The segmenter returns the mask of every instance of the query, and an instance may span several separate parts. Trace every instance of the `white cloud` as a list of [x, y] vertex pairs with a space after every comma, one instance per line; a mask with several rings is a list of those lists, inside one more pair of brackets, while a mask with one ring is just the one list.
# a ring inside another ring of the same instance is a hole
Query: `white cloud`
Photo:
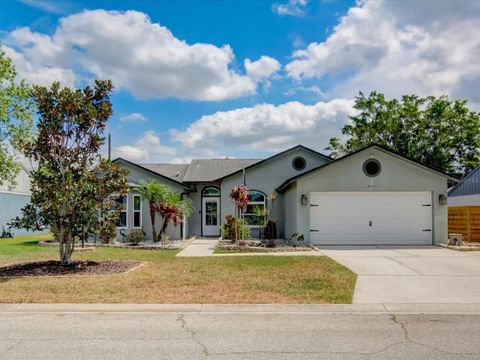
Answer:
[[159, 136], [153, 131], [148, 131], [132, 145], [124, 145], [112, 148], [113, 157], [122, 157], [132, 161], [145, 162], [143, 161], [162, 162], [169, 161], [172, 157], [176, 155], [176, 150], [172, 147], [162, 145]]
[[180, 143], [180, 151], [185, 153], [200, 152], [207, 154], [230, 153], [232, 149], [237, 152], [244, 151], [279, 151], [299, 143], [316, 148], [326, 146], [330, 137], [338, 135], [338, 131], [347, 121], [348, 115], [352, 113], [352, 100], [337, 99], [329, 102], [319, 102], [313, 105], [308, 105], [295, 101], [275, 106], [271, 104], [262, 104], [251, 107], [216, 113], [204, 116], [191, 124], [187, 129], [182, 131], [176, 130], [171, 131], [173, 138]]
[[19, 0], [20, 2], [24, 4], [50, 13], [59, 14], [63, 14], [65, 11], [65, 7], [71, 7], [71, 4], [69, 2], [58, 0], [53, 1], [39, 0]]
[[292, 96], [296, 94], [301, 92], [306, 93], [312, 93], [320, 98], [327, 98], [327, 93], [323, 92], [319, 86], [314, 85], [306, 87], [304, 86], [297, 86], [291, 87], [284, 92], [284, 94], [288, 96]]
[[288, 15], [291, 16], [300, 16], [304, 15], [305, 10], [305, 6], [306, 6], [309, 0], [290, 0], [286, 3], [282, 4], [273, 4], [271, 9], [279, 15], [284, 16]]
[[257, 82], [264, 81], [270, 77], [281, 69], [281, 65], [276, 59], [266, 56], [261, 56], [259, 60], [252, 62], [249, 58], [245, 59], [244, 64], [247, 74], [251, 79]]
[[421, 95], [438, 95], [444, 93], [466, 97], [479, 101], [480, 93], [476, 84], [480, 78], [480, 67], [478, 60], [480, 53], [480, 39], [477, 35], [477, 31], [480, 26], [480, 2], [437, 2], [434, 7], [428, 2], [380, 1], [364, 1], [349, 10], [327, 39], [323, 42], [310, 44], [307, 48], [294, 52], [292, 61], [284, 67], [287, 73], [292, 79], [320, 78], [327, 74], [337, 77], [338, 81], [329, 92], [331, 96], [350, 97], [360, 90], [368, 92], [374, 90], [384, 92], [389, 96], [398, 96], [405, 93], [415, 93]]
[[[235, 56], [229, 45], [219, 47], [205, 43], [190, 44], [175, 37], [169, 29], [157, 23], [153, 23], [146, 14], [136, 11], [115, 11], [96, 10], [86, 11], [62, 18], [55, 32], [51, 35], [33, 32], [28, 28], [22, 28], [12, 31], [7, 37], [5, 41], [25, 63], [20, 72], [23, 77], [34, 80], [38, 77], [47, 77], [41, 72], [53, 69], [60, 73], [69, 73], [74, 69], [82, 69], [81, 73], [100, 78], [111, 78], [117, 88], [128, 89], [136, 98], [159, 98], [176, 97], [186, 99], [213, 101], [235, 98], [255, 93], [257, 84], [253, 77], [245, 75], [235, 69]], [[271, 64], [272, 58], [258, 60]], [[73, 80], [65, 77], [64, 82]]]
[[15, 65], [18, 77], [25, 80], [29, 83], [45, 86], [47, 86], [56, 81], [60, 82], [64, 86], [74, 86], [76, 82], [77, 78], [73, 70], [59, 66], [51, 65], [45, 65], [40, 62], [28, 60], [25, 55], [8, 46], [2, 46], [2, 48], [5, 52], [7, 57], [11, 58]]
[[130, 122], [146, 122], [147, 120], [147, 119], [144, 115], [140, 113], [135, 112], [127, 115], [125, 115], [120, 117], [120, 121], [121, 123]]

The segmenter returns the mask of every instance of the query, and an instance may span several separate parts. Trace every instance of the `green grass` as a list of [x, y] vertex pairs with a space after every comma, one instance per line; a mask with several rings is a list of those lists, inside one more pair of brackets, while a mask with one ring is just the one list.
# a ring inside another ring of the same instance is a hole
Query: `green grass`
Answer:
[[[46, 277], [7, 279], [0, 279], [0, 298], [2, 302], [67, 303], [249, 303], [351, 303], [356, 277], [352, 272], [327, 257], [287, 256], [274, 256], [182, 258], [175, 257], [178, 251], [166, 250], [148, 250], [112, 248], [98, 248], [94, 251], [74, 253], [74, 259], [109, 260], [134, 260], [147, 262], [143, 268], [126, 274], [75, 278], [60, 278]], [[38, 260], [58, 259], [58, 249], [51, 247], [40, 247], [35, 244], [40, 239], [48, 239], [51, 235], [36, 235], [32, 236], [20, 236], [13, 239], [0, 239], [0, 264]]]
[[51, 248], [37, 246], [38, 240], [47, 240], [52, 239], [52, 234], [47, 233], [45, 234], [24, 235], [11, 238], [0, 238], [0, 261], [7, 259], [15, 259], [23, 257], [27, 257], [33, 254], [43, 253], [52, 251]]

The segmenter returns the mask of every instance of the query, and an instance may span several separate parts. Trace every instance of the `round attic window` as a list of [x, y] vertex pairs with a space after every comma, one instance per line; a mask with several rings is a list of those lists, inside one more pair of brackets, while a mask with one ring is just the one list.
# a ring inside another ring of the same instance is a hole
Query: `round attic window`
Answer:
[[370, 177], [374, 177], [379, 175], [381, 171], [381, 165], [379, 161], [375, 159], [369, 159], [364, 162], [363, 166], [363, 170], [366, 175]]
[[295, 170], [300, 171], [304, 169], [306, 165], [306, 160], [302, 157], [295, 157], [292, 161], [292, 165]]

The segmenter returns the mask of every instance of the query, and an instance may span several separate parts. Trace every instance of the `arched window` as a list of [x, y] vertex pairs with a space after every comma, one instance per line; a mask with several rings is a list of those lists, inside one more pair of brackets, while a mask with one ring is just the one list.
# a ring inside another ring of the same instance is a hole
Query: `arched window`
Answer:
[[205, 197], [220, 196], [220, 191], [218, 188], [214, 187], [205, 187], [202, 192], [202, 196]]
[[251, 227], [261, 227], [265, 225], [267, 217], [266, 209], [266, 202], [267, 198], [265, 194], [259, 191], [253, 190], [249, 190], [249, 203], [244, 213], [243, 212], [243, 217], [247, 225]]

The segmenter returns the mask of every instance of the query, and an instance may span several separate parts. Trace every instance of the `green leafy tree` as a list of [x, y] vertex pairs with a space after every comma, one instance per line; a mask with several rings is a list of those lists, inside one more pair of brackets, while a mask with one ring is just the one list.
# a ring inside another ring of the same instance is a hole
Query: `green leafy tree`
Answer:
[[7, 57], [0, 45], [0, 185], [7, 184], [11, 186], [15, 185], [15, 178], [19, 171], [20, 167], [15, 160], [14, 152], [19, 149], [21, 143], [29, 140], [32, 136], [31, 131], [33, 123], [33, 114], [34, 104], [30, 96], [31, 88], [23, 81], [18, 83], [15, 81], [16, 75], [16, 71], [11, 59]]
[[118, 215], [112, 208], [112, 199], [126, 194], [129, 187], [124, 176], [125, 172], [107, 160], [101, 158], [99, 151], [105, 140], [103, 135], [107, 121], [113, 111], [109, 98], [112, 88], [111, 81], [96, 81], [94, 88], [76, 89], [62, 88], [55, 82], [50, 88], [35, 86], [33, 92], [33, 98], [37, 105], [39, 118], [38, 123], [38, 135], [35, 141], [23, 145], [24, 154], [35, 161], [39, 168], [31, 173], [31, 202], [23, 210], [23, 218], [18, 221], [21, 226], [33, 228], [41, 224], [51, 229], [60, 245], [60, 259], [63, 264], [69, 264], [75, 245], [75, 240], [107, 227], [112, 227]]
[[480, 118], [477, 112], [469, 110], [466, 100], [451, 100], [446, 96], [421, 98], [415, 95], [403, 95], [400, 100], [394, 99], [388, 101], [382, 93], [374, 92], [367, 96], [360, 92], [356, 98], [354, 107], [358, 112], [350, 118], [351, 122], [343, 127], [342, 132], [346, 137], [345, 143], [337, 138], [331, 138], [328, 149], [334, 158], [360, 149], [373, 143], [377, 143], [412, 159], [454, 175], [463, 176], [472, 170], [480, 161]]
[[120, 168], [114, 165], [108, 159], [101, 159], [95, 171], [91, 171], [85, 172], [84, 186], [78, 190], [84, 193], [80, 195], [84, 200], [79, 204], [78, 209], [74, 212], [77, 214], [76, 223], [74, 230], [74, 236], [78, 238], [82, 241], [82, 245], [90, 237], [99, 234], [103, 242], [108, 243], [116, 234], [116, 222], [120, 215], [122, 209], [114, 206], [119, 194], [126, 194], [129, 189], [125, 177], [129, 171]]

